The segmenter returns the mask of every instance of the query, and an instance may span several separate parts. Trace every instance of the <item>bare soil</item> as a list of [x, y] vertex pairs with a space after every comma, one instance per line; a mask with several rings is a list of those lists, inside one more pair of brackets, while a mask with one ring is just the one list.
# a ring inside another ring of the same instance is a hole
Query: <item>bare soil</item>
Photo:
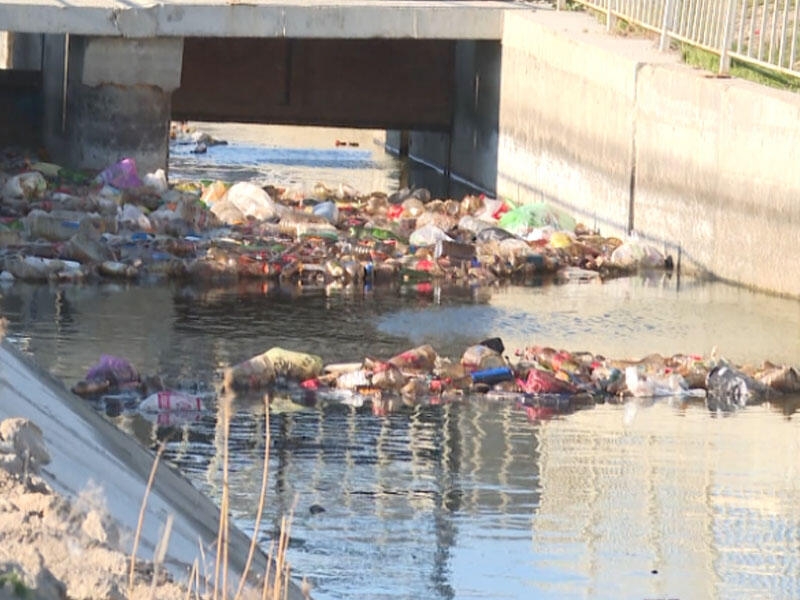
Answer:
[[157, 569], [153, 563], [137, 562], [134, 569], [133, 585], [129, 586], [130, 557], [120, 548], [131, 547], [131, 533], [120, 530], [106, 509], [100, 489], [86, 490], [74, 501], [57, 495], [37, 473], [39, 465], [50, 462], [38, 426], [24, 419], [7, 419], [0, 424], [0, 572], [0, 600], [16, 598], [37, 599], [121, 599], [156, 598], [169, 600], [187, 597], [185, 585], [172, 581], [164, 569]]

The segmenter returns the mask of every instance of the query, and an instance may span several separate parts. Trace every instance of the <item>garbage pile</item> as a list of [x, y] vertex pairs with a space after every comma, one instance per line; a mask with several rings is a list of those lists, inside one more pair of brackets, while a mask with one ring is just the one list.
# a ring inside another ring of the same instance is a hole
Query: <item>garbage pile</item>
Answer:
[[603, 237], [546, 202], [518, 206], [509, 200], [469, 194], [460, 200], [435, 198], [425, 189], [362, 193], [342, 184], [334, 189], [318, 184], [310, 195], [270, 186], [219, 181], [168, 183], [163, 170], [139, 176], [134, 159], [126, 158], [96, 174], [73, 171], [51, 163], [8, 160], [0, 165], [0, 277], [4, 280], [47, 281], [157, 280], [172, 279], [219, 283], [239, 279], [273, 280], [288, 286], [368, 285], [392, 282], [420, 283], [433, 280], [479, 284], [553, 273], [564, 279], [584, 281], [629, 273], [643, 268], [672, 269], [672, 260], [653, 245], [640, 240]]
[[341, 403], [359, 408], [369, 403], [376, 414], [423, 404], [440, 404], [482, 395], [492, 400], [512, 402], [540, 416], [542, 410], [561, 413], [606, 402], [637, 398], [671, 398], [686, 402], [705, 402], [709, 410], [729, 412], [800, 391], [800, 377], [794, 367], [765, 363], [757, 368], [734, 365], [719, 357], [680, 354], [668, 357], [655, 354], [636, 360], [611, 359], [588, 352], [572, 352], [541, 346], [528, 346], [508, 357], [501, 338], [491, 338], [467, 347], [458, 360], [441, 356], [428, 344], [412, 348], [388, 358], [365, 357], [361, 362], [324, 364], [320, 356], [276, 347], [228, 367], [220, 375], [216, 391], [206, 395], [168, 387], [157, 377], [144, 378], [123, 358], [103, 355], [72, 392], [87, 398], [114, 397], [121, 392], [136, 390], [128, 407], [147, 414], [196, 413], [209, 410], [217, 394], [238, 395], [257, 391], [275, 398], [288, 396], [296, 405], [313, 406], [319, 403]]

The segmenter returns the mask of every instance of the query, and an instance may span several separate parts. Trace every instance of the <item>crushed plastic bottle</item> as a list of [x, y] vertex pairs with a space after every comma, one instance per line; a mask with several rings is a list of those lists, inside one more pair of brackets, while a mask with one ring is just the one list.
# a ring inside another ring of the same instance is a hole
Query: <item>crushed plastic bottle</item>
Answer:
[[154, 393], [142, 400], [138, 405], [138, 409], [145, 412], [186, 412], [201, 411], [205, 410], [205, 405], [202, 397], [197, 395], [189, 394], [184, 392], [172, 390], [163, 390]]

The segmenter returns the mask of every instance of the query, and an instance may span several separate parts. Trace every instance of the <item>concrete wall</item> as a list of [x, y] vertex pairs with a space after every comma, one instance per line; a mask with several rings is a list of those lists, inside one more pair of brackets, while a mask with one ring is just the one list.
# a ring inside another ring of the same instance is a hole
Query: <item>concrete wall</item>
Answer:
[[42, 113], [41, 90], [41, 74], [37, 71], [0, 70], [0, 146], [17, 145], [28, 148], [38, 147], [41, 143], [41, 117]]
[[457, 179], [468, 181], [477, 187], [489, 191], [495, 190], [497, 180], [498, 110], [500, 102], [501, 48], [499, 43], [492, 41], [457, 41], [454, 48], [454, 67], [452, 79], [449, 83], [452, 87], [454, 103], [449, 131], [439, 132], [419, 130], [411, 132], [409, 138], [409, 155], [412, 159], [437, 168]]
[[99, 170], [124, 157], [134, 157], [140, 174], [167, 166], [171, 92], [179, 85], [182, 54], [182, 40], [167, 38], [136, 40], [96, 37], [73, 36], [47, 35], [44, 42], [43, 73], [44, 118], [43, 124], [46, 147], [55, 161], [69, 166]]
[[707, 271], [721, 279], [780, 294], [800, 297], [800, 263], [794, 234], [800, 219], [800, 122], [800, 96], [741, 81], [709, 77], [706, 73], [680, 64], [676, 55], [655, 52], [655, 41], [612, 37], [588, 15], [539, 11], [507, 13], [503, 40], [497, 194], [523, 201], [547, 200], [572, 212], [589, 226], [598, 226], [604, 234], [622, 235], [631, 229], [663, 246], [681, 260], [683, 268]]
[[683, 257], [722, 278], [783, 294], [800, 296], [800, 269], [797, 237], [800, 215], [800, 96], [743, 81], [708, 78], [693, 70], [649, 66], [640, 72], [637, 114], [636, 228], [682, 248]]

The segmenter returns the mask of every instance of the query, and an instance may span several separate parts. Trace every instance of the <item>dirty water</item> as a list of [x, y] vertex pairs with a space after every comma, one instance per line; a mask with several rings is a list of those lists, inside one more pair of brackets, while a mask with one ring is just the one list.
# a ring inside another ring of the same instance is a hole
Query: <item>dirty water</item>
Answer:
[[[667, 400], [592, 407], [562, 415], [530, 410], [482, 398], [381, 414], [366, 406], [348, 406], [335, 402], [305, 406], [299, 398], [275, 397], [269, 419], [271, 435], [267, 512], [257, 535], [267, 549], [284, 513], [294, 510], [289, 556], [294, 572], [313, 581], [315, 598], [792, 598], [800, 596], [800, 436], [796, 399], [750, 407], [724, 417], [708, 411], [703, 403], [681, 404]], [[220, 368], [277, 345], [320, 354], [326, 362], [359, 360], [366, 355], [384, 357], [426, 341], [442, 354], [458, 358], [466, 345], [491, 336], [501, 336], [509, 350], [535, 343], [635, 359], [650, 353], [718, 353], [740, 363], [771, 360], [800, 366], [800, 304], [731, 287], [659, 273], [590, 284], [533, 282], [529, 285], [488, 288], [399, 287], [319, 290], [307, 293], [252, 283], [215, 289], [183, 285], [5, 285], [0, 291], [0, 309], [10, 322], [8, 339], [70, 386], [79, 380], [102, 352], [126, 357], [144, 373], [160, 373], [202, 390], [214, 390]], [[217, 405], [190, 418], [148, 417], [125, 410], [122, 401], [96, 407], [149, 448], [166, 439], [166, 455], [200, 489], [218, 500], [221, 493], [221, 441]], [[232, 514], [242, 529], [252, 532], [264, 455], [264, 407], [260, 395], [240, 397], [230, 426]], [[401, 168], [392, 158], [379, 157], [376, 178], [391, 190]], [[283, 168], [299, 181], [320, 173], [287, 160]], [[355, 171], [333, 169], [340, 179], [357, 177]]]

